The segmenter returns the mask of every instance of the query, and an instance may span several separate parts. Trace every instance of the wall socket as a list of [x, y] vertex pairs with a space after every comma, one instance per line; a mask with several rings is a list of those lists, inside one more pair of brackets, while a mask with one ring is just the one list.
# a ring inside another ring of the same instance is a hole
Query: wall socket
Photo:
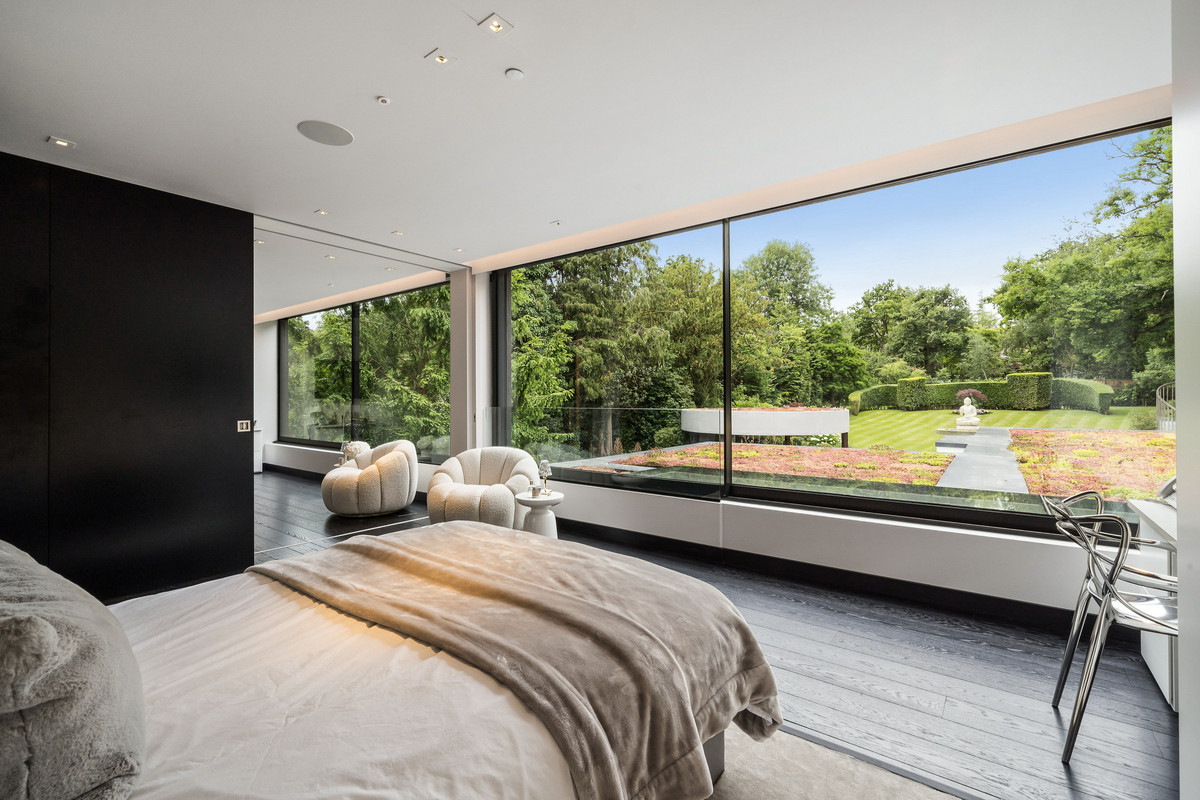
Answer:
[[238, 420], [237, 423], [237, 432], [251, 432], [251, 420]]

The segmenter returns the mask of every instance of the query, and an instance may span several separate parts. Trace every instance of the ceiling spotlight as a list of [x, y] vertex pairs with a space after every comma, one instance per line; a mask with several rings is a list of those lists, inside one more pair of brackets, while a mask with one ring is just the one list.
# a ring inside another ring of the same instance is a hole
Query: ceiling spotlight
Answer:
[[393, 232], [392, 230], [392, 235], [399, 236], [403, 236], [404, 234], [403, 232], [398, 230], [394, 230]]
[[562, 223], [561, 220], [554, 220], [549, 223], [553, 226], [561, 226]]
[[502, 18], [497, 14], [493, 13], [479, 23], [479, 26], [494, 34], [501, 35], [505, 34], [512, 30], [513, 26]]
[[391, 103], [390, 98], [383, 96], [379, 96], [376, 98], [378, 104], [383, 105], [387, 105]]
[[265, 241], [260, 239], [255, 239], [253, 244], [260, 245], [265, 244]]
[[463, 252], [463, 248], [455, 248], [454, 251], [459, 253]]
[[385, 267], [384, 270], [389, 272], [396, 271], [396, 268], [392, 267]]
[[77, 143], [55, 136], [48, 136], [46, 140], [47, 142], [66, 149], [73, 149], [77, 147]]
[[325, 216], [329, 214], [330, 213], [326, 210], [322, 209], [317, 209], [313, 212], [319, 215]]
[[325, 258], [331, 260], [336, 259], [336, 255], [331, 254], [327, 254], [326, 256], [325, 254]]
[[435, 48], [423, 58], [440, 65], [447, 65], [451, 64], [457, 60], [456, 58], [443, 51], [439, 48]]

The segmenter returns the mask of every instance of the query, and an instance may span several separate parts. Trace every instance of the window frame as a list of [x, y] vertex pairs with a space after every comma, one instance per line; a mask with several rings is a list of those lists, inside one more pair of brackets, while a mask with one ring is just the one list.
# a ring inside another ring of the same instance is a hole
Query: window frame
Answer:
[[361, 385], [361, 374], [360, 318], [362, 304], [449, 285], [449, 279], [414, 288], [339, 304], [277, 320], [277, 412], [279, 421], [276, 442], [280, 443], [325, 449], [335, 452], [339, 452], [343, 443], [286, 435], [290, 395], [288, 383], [288, 357], [289, 353], [288, 320], [347, 307], [351, 309], [351, 407], [350, 420], [351, 440], [357, 439], [360, 433]]
[[[497, 408], [503, 409], [500, 399], [508, 398], [511, 406], [511, 272], [551, 260], [573, 257], [716, 225], [722, 228], [723, 337], [724, 453], [719, 499], [744, 500], [819, 511], [846, 512], [905, 520], [945, 524], [957, 527], [1042, 538], [1063, 539], [1047, 515], [970, 506], [793, 489], [767, 488], [733, 482], [732, 436], [732, 294], [731, 223], [978, 168], [1171, 125], [1173, 121], [1168, 117], [956, 165], [875, 183], [729, 217], [534, 261], [495, 271], [505, 273], [501, 280], [494, 272], [491, 285], [493, 316], [493, 398]], [[512, 444], [500, 439], [499, 430], [493, 432], [493, 444]], [[630, 491], [613, 483], [606, 486]]]

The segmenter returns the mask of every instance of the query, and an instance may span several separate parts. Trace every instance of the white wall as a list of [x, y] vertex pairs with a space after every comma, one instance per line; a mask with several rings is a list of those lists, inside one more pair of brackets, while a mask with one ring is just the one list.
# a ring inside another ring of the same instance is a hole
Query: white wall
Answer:
[[664, 497], [609, 488], [558, 483], [556, 488], [567, 495], [555, 511], [560, 519], [581, 521], [691, 542], [945, 588], [1061, 608], [1073, 608], [1078, 587], [1077, 580], [1063, 580], [1063, 575], [1080, 576], [1084, 566], [1081, 550], [1067, 542], [964, 529], [951, 526], [808, 509], [787, 508], [732, 501], [723, 502]]
[[253, 403], [253, 411], [258, 427], [262, 432], [262, 440], [267, 443], [276, 441], [279, 429], [277, 391], [278, 358], [277, 341], [277, 321], [253, 325], [254, 398]]
[[1200, 585], [1200, 479], [1200, 315], [1188, 311], [1200, 307], [1200, 199], [1200, 47], [1200, 4], [1193, 0], [1173, 0], [1173, 111], [1175, 224], [1176, 351], [1178, 412], [1177, 461], [1182, 490], [1179, 495], [1180, 631], [1179, 716], [1180, 798], [1200, 798]]

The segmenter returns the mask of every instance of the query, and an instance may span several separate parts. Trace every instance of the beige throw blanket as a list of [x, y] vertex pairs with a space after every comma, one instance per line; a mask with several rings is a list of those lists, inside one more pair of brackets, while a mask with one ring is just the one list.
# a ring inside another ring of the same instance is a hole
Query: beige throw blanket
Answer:
[[496, 678], [540, 717], [565, 754], [580, 800], [684, 800], [709, 797], [712, 789], [701, 743], [734, 722], [756, 740], [770, 735], [781, 723], [773, 676], [754, 637], [738, 611], [720, 592], [705, 583], [652, 564], [581, 545], [474, 522], [450, 522], [386, 536], [359, 536], [321, 552], [251, 568], [334, 607], [438, 647]]

